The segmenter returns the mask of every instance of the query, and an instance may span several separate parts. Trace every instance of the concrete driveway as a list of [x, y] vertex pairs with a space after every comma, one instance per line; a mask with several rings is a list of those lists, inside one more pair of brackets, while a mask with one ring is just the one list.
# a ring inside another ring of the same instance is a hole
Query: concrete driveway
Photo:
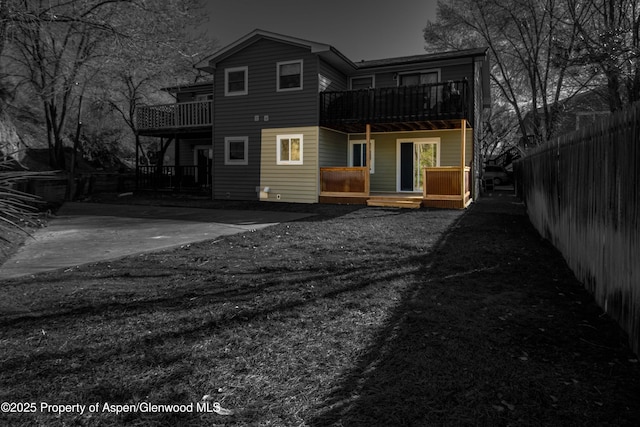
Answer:
[[279, 223], [305, 218], [312, 215], [286, 212], [256, 211], [117, 205], [86, 203], [65, 203], [54, 219], [50, 220], [47, 227], [37, 230], [32, 238], [27, 239], [23, 247], [0, 267], [0, 280], [118, 258], [129, 255], [160, 250], [200, 241], [262, 228]]

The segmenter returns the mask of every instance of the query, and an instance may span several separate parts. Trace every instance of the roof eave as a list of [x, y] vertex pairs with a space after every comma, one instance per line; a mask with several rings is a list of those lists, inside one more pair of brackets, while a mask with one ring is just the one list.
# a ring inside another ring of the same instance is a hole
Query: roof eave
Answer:
[[424, 62], [432, 62], [452, 60], [476, 57], [486, 57], [488, 50], [487, 46], [482, 48], [477, 48], [460, 51], [452, 51], [440, 53], [420, 55], [367, 61], [355, 64], [358, 70], [378, 69], [390, 67], [395, 67], [416, 64]]
[[341, 53], [328, 44], [320, 43], [257, 29], [223, 48], [196, 64], [194, 67], [200, 70], [213, 74], [217, 63], [237, 50], [262, 38], [266, 38], [307, 48], [313, 53], [329, 59], [329, 61], [338, 63], [344, 62], [348, 68], [353, 69], [357, 68], [352, 62]]

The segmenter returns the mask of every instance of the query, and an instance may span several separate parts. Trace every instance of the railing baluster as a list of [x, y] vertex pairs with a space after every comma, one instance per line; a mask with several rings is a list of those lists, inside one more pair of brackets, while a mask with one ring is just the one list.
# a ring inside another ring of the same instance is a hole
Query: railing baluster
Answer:
[[160, 129], [178, 127], [190, 127], [207, 126], [212, 124], [212, 117], [211, 100], [201, 101], [181, 103], [150, 106], [141, 106], [136, 109], [136, 121], [138, 129], [142, 130], [147, 129]]
[[373, 89], [326, 92], [320, 93], [320, 123], [338, 126], [342, 123], [389, 123], [397, 121], [405, 121], [439, 119], [457, 119], [464, 118], [469, 119], [469, 102], [470, 98], [468, 82], [464, 80], [425, 85], [390, 87]]

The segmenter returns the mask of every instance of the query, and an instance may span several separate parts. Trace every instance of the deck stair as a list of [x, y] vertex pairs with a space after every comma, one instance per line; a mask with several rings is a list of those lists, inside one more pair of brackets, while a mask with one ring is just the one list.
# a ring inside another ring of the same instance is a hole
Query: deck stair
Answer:
[[422, 206], [422, 197], [404, 197], [375, 196], [371, 197], [367, 200], [367, 206], [385, 207], [408, 208], [416, 209]]

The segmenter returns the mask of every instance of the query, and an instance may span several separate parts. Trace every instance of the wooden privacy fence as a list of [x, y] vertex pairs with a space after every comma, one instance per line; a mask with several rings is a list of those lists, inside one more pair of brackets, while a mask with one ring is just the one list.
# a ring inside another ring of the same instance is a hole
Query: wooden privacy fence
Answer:
[[628, 333], [631, 346], [637, 355], [640, 348], [640, 110], [639, 103], [628, 110], [611, 116], [582, 130], [563, 136], [532, 152], [518, 162], [516, 167], [530, 220], [542, 235], [547, 238], [560, 250], [577, 277], [594, 296], [596, 300]]

